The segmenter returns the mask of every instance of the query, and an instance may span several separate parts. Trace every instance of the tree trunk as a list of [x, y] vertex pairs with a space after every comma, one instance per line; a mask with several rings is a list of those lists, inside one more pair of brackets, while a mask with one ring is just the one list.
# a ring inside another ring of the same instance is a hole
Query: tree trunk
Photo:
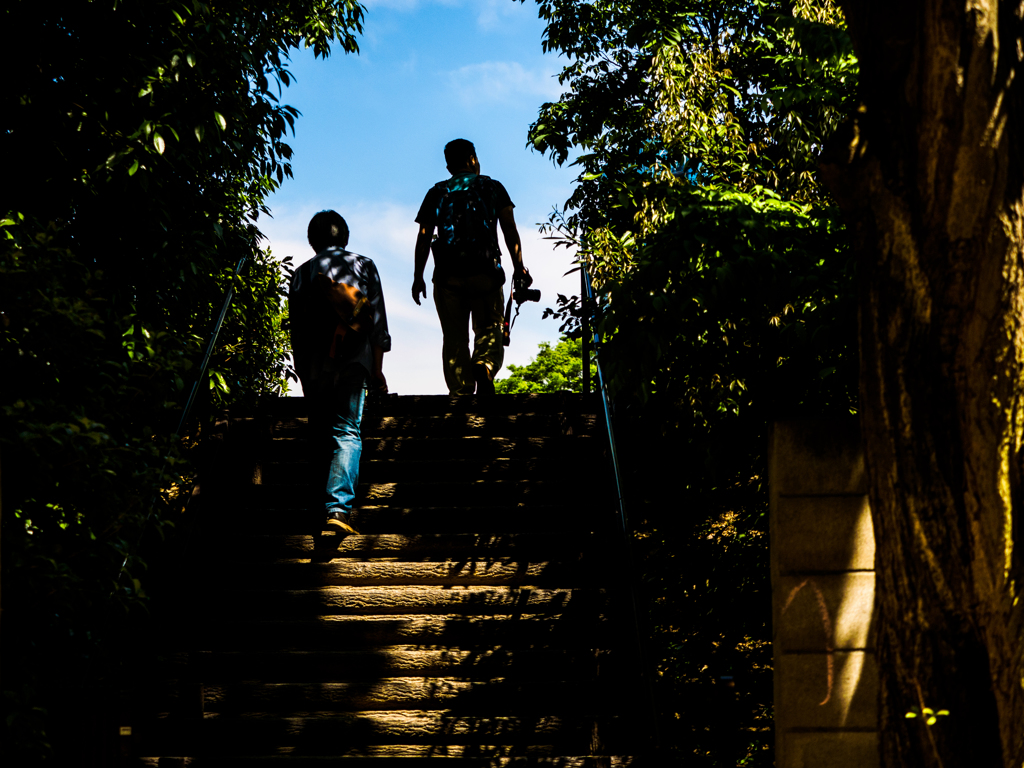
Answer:
[[[1014, 541], [1022, 521], [1022, 436], [1024, 432], [1024, 211], [1021, 157], [1021, 7], [993, 0], [912, 2], [842, 0], [861, 67], [861, 107], [823, 157], [822, 169], [848, 219], [859, 258], [862, 429], [865, 443], [876, 543], [881, 753], [883, 766], [918, 766], [1020, 768], [1024, 760], [1024, 683], [1022, 661], [1022, 556]], [[929, 725], [926, 710], [949, 711]]]

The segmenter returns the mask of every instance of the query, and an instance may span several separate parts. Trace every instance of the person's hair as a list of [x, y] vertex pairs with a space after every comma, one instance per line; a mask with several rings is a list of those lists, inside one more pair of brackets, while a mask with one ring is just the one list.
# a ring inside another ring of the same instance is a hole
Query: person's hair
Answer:
[[314, 215], [308, 225], [307, 234], [308, 241], [315, 251], [319, 252], [331, 246], [338, 246], [343, 248], [347, 245], [349, 237], [349, 229], [343, 217], [334, 210], [323, 210]]
[[460, 168], [468, 164], [471, 159], [476, 156], [475, 148], [472, 142], [464, 139], [456, 139], [445, 145], [444, 154], [447, 166], [451, 168]]

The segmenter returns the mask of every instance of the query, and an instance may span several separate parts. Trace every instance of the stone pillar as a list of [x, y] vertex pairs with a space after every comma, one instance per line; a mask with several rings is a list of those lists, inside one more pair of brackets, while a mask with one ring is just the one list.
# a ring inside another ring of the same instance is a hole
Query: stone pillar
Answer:
[[879, 764], [877, 749], [877, 671], [874, 649], [874, 543], [857, 419], [834, 422], [776, 422], [770, 438], [769, 465], [776, 755], [777, 768], [876, 768]]

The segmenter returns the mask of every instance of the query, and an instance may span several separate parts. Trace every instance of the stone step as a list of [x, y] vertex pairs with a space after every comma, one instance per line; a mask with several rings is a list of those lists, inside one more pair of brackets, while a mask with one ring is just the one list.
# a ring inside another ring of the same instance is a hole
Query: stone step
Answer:
[[[405, 434], [419, 434], [431, 438], [472, 436], [517, 437], [597, 435], [602, 427], [597, 414], [574, 414], [570, 416], [552, 413], [515, 413], [493, 415], [471, 414], [450, 414], [423, 416], [416, 415], [363, 417], [362, 434], [369, 437]], [[269, 425], [269, 436], [274, 437], [304, 437], [308, 431], [308, 419], [304, 416], [278, 418]], [[257, 423], [247, 426], [233, 423], [229, 428], [229, 439], [234, 439], [233, 430], [236, 434], [252, 431], [256, 434], [266, 435], [265, 426]], [[240, 434], [248, 441], [252, 436]]]
[[268, 712], [407, 710], [445, 709], [452, 713], [471, 713], [479, 715], [546, 714], [557, 711], [568, 711], [578, 715], [611, 714], [623, 691], [596, 681], [521, 681], [498, 677], [482, 681], [451, 677], [398, 677], [355, 682], [279, 683], [248, 682], [203, 685], [203, 712], [237, 716], [251, 711]]
[[230, 650], [242, 648], [255, 651], [332, 650], [363, 650], [377, 646], [411, 645], [448, 647], [452, 648], [498, 646], [504, 649], [575, 649], [586, 648], [613, 649], [630, 647], [636, 640], [627, 605], [622, 605], [567, 621], [561, 615], [533, 614], [478, 616], [452, 614], [386, 615], [329, 615], [278, 620], [258, 618], [204, 624], [179, 631], [182, 646], [210, 650]]
[[453, 588], [445, 586], [327, 586], [312, 589], [290, 590], [239, 589], [230, 591], [230, 600], [217, 593], [204, 593], [210, 608], [210, 618], [221, 617], [273, 618], [324, 615], [390, 615], [443, 614], [476, 615], [556, 614], [571, 617], [585, 611], [603, 611], [619, 596], [620, 589], [549, 589], [522, 587], [463, 586]]
[[138, 697], [134, 711], [138, 719], [193, 717], [214, 713], [235, 717], [252, 712], [275, 713], [285, 717], [298, 713], [406, 710], [444, 710], [452, 714], [485, 716], [506, 715], [548, 715], [559, 712], [596, 716], [616, 714], [623, 699], [641, 693], [635, 680], [622, 679], [614, 681], [598, 677], [568, 680], [526, 680], [499, 676], [485, 679], [469, 679], [459, 676], [421, 677], [411, 676], [323, 682], [267, 682], [262, 679], [206, 682], [190, 679], [160, 681], [147, 687], [144, 699]]
[[[397, 505], [473, 507], [482, 505], [515, 507], [525, 503], [552, 506], [577, 505], [595, 506], [608, 501], [608, 488], [602, 483], [567, 482], [563, 480], [499, 479], [480, 479], [471, 481], [449, 482], [421, 482], [359, 483], [355, 505]], [[255, 485], [236, 489], [237, 504], [246, 506], [276, 508], [290, 508], [320, 501], [320, 492], [313, 484], [304, 485], [290, 484], [286, 485]]]
[[630, 670], [630, 663], [620, 655], [606, 650], [582, 649], [507, 649], [488, 646], [472, 648], [423, 648], [412, 644], [359, 650], [300, 651], [195, 651], [187, 654], [187, 670], [182, 679], [201, 681], [206, 684], [246, 681], [257, 681], [266, 683], [368, 681], [397, 677], [454, 677], [484, 680], [496, 677], [513, 677], [517, 681], [580, 681], [593, 679], [599, 668], [602, 676]]
[[200, 719], [167, 719], [138, 725], [137, 738], [143, 747], [175, 746], [201, 755], [314, 754], [337, 755], [339, 751], [358, 754], [360, 746], [421, 744], [436, 747], [447, 745], [471, 745], [479, 749], [481, 745], [498, 744], [496, 755], [511, 755], [537, 745], [559, 752], [569, 750], [578, 754], [589, 750], [596, 722], [606, 745], [622, 747], [637, 739], [633, 724], [621, 718], [612, 717], [592, 718], [584, 716], [488, 716], [462, 715], [444, 711], [393, 710], [344, 713], [312, 711], [290, 717], [255, 712], [241, 718], [209, 714]]
[[[562, 457], [515, 459], [503, 457], [437, 458], [444, 455], [436, 452], [433, 459], [410, 460], [406, 459], [376, 459], [364, 454], [360, 463], [360, 480], [364, 483], [424, 482], [436, 483], [474, 482], [484, 480], [560, 480], [569, 485], [586, 482], [582, 479], [607, 468], [603, 456], [595, 457], [574, 452]], [[322, 483], [325, 470], [319, 466], [314, 468], [311, 462], [303, 461], [261, 461], [256, 463], [252, 482], [266, 486], [299, 484], [310, 485]]]
[[[508, 535], [541, 531], [554, 535], [600, 532], [616, 533], [622, 529], [612, 496], [597, 506], [576, 506], [541, 503], [518, 506], [485, 504], [461, 507], [442, 505], [405, 506], [398, 504], [364, 504], [354, 509], [352, 521], [359, 533], [367, 535], [398, 534], [445, 534]], [[321, 535], [325, 517], [316, 504], [299, 508], [294, 502], [289, 507], [282, 501], [280, 506], [232, 507], [209, 513], [206, 522], [215, 547], [219, 541], [228, 549], [240, 531], [245, 534]], [[325, 535], [318, 546], [329, 548], [338, 538]], [[229, 528], [227, 533], [218, 533], [218, 526]]]
[[554, 746], [533, 745], [521, 751], [530, 753], [530, 756], [506, 757], [482, 757], [481, 754], [493, 755], [502, 754], [502, 747], [495, 745], [473, 745], [466, 747], [458, 745], [387, 745], [356, 748], [347, 752], [342, 750], [336, 755], [302, 755], [291, 752], [280, 755], [260, 756], [235, 756], [219, 755], [209, 758], [199, 756], [177, 757], [142, 757], [132, 764], [140, 768], [206, 768], [213, 766], [228, 768], [263, 768], [269, 765], [300, 768], [389, 768], [394, 765], [403, 768], [439, 768], [444, 765], [453, 768], [641, 768], [640, 760], [631, 756], [586, 757], [582, 756], [538, 756], [558, 752]]
[[327, 586], [441, 585], [456, 586], [460, 585], [577, 587], [613, 586], [622, 582], [624, 574], [617, 564], [592, 557], [587, 563], [550, 561], [532, 562], [525, 559], [468, 557], [463, 559], [431, 562], [411, 562], [399, 560], [377, 560], [369, 561], [345, 559], [324, 563], [298, 562], [282, 562], [241, 566], [235, 563], [212, 568], [210, 573], [223, 583], [241, 579], [247, 589], [265, 588], [300, 589]]
[[[363, 459], [386, 458], [417, 460], [439, 460], [439, 456], [451, 460], [470, 459], [483, 460], [501, 457], [529, 459], [560, 459], [575, 453], [582, 455], [600, 455], [604, 448], [603, 435], [590, 435], [543, 437], [491, 437], [475, 435], [460, 437], [399, 436], [363, 437]], [[280, 437], [256, 443], [260, 460], [274, 462], [297, 462], [305, 460], [308, 442], [305, 437]]]
[[515, 414], [526, 412], [549, 413], [601, 413], [603, 408], [598, 394], [585, 395], [572, 393], [541, 393], [534, 394], [499, 395], [489, 399], [470, 396], [422, 395], [390, 397], [385, 405], [375, 411], [387, 415], [427, 414], [436, 415], [451, 413]]
[[[595, 393], [586, 395], [565, 392], [561, 393], [539, 393], [507, 395], [498, 395], [492, 398], [480, 398], [473, 396], [422, 395], [390, 394], [381, 407], [367, 407], [369, 414], [402, 415], [416, 414], [429, 415], [479, 413], [502, 414], [516, 414], [526, 412], [549, 413], [601, 413], [603, 408], [599, 395]], [[277, 397], [263, 397], [258, 407], [253, 409], [238, 408], [231, 411], [232, 416], [264, 417], [270, 415], [286, 417], [304, 416], [308, 410], [304, 397]]]
[[365, 437], [363, 443], [363, 455], [372, 458], [382, 457], [435, 459], [440, 456], [456, 458], [464, 456], [480, 458], [504, 457], [515, 458], [524, 457], [563, 458], [573, 453], [584, 455], [600, 454], [604, 448], [604, 434], [595, 435], [581, 434], [572, 436], [559, 436], [493, 437], [470, 435], [459, 438], [390, 436], [386, 437]]
[[396, 557], [408, 561], [436, 561], [454, 558], [497, 558], [514, 556], [529, 559], [547, 559], [577, 557], [583, 552], [598, 549], [602, 552], [608, 550], [608, 541], [591, 534], [572, 533], [446, 534], [431, 533], [414, 535], [392, 534], [351, 535], [337, 541], [334, 536], [291, 535], [246, 535], [233, 539], [230, 548], [226, 549], [218, 542], [214, 542], [209, 551], [211, 561], [230, 562], [323, 561], [327, 559]]

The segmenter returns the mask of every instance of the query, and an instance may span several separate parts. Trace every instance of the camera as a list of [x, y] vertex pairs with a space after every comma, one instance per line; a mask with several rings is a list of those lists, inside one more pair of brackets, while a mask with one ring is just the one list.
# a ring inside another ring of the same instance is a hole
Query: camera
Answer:
[[[522, 274], [513, 275], [512, 290], [505, 308], [503, 330], [503, 346], [510, 346], [510, 333], [516, 317], [518, 317], [522, 304], [527, 301], [539, 302], [542, 293], [537, 289], [528, 289], [534, 280], [524, 267]], [[513, 299], [516, 303], [516, 310], [515, 317], [512, 316], [512, 309]]]
[[538, 289], [530, 289], [529, 286], [532, 285], [533, 279], [529, 272], [524, 269], [523, 275], [517, 275], [513, 277], [513, 295], [517, 304], [521, 304], [527, 301], [539, 302], [542, 292]]

